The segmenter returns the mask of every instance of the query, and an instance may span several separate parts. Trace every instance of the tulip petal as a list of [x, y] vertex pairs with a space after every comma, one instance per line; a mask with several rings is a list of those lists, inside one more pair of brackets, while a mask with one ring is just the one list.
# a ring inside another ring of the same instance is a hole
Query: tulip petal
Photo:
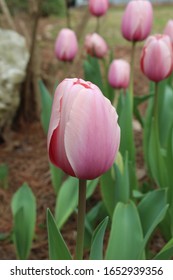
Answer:
[[64, 147], [64, 140], [62, 136], [61, 138], [62, 133], [60, 132], [64, 129], [63, 126], [63, 120], [61, 115], [63, 99], [64, 99], [64, 95], [69, 91], [73, 84], [73, 82], [69, 79], [65, 79], [57, 88], [56, 92], [55, 93], [53, 102], [52, 111], [49, 127], [48, 136], [48, 147], [49, 155], [51, 162], [65, 171], [63, 172], [65, 172], [74, 176], [74, 173], [67, 159]]
[[159, 81], [164, 79], [165, 78], [171, 73], [172, 69], [172, 49], [170, 40], [168, 36], [164, 35], [158, 35], [156, 36], [150, 36], [147, 41], [145, 46], [144, 47], [141, 59], [141, 65], [142, 71], [146, 74], [148, 78], [156, 82], [160, 82]]
[[69, 115], [69, 119], [66, 125], [65, 134], [64, 138], [66, 155], [75, 174], [78, 178], [85, 179], [93, 179], [105, 172], [111, 167], [115, 159], [115, 155], [119, 147], [120, 131], [117, 121], [117, 115], [115, 110], [110, 103], [102, 94], [99, 89], [85, 89], [81, 90], [74, 102]]

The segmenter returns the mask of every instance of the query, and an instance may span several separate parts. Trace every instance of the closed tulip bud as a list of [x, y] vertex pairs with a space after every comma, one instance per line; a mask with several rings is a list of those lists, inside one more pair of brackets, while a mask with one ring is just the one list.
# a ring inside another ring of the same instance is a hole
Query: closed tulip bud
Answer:
[[153, 18], [153, 11], [151, 3], [149, 1], [141, 0], [133, 0], [128, 3], [125, 10], [122, 20], [122, 24], [121, 28], [123, 37], [128, 40], [131, 41], [135, 42], [137, 41], [141, 41], [147, 38], [151, 31]]
[[117, 122], [118, 116], [114, 108], [106, 97], [102, 93], [98, 87], [90, 82], [87, 82], [81, 79], [74, 78], [72, 79], [65, 79], [60, 83], [55, 92], [48, 134], [48, 150], [50, 159], [53, 164], [60, 168], [66, 173], [80, 179], [93, 179], [99, 176], [108, 170], [112, 166], [119, 148], [120, 138], [120, 129]]
[[130, 78], [130, 66], [128, 62], [122, 59], [117, 59], [113, 60], [109, 67], [108, 76], [108, 80], [110, 84], [113, 88], [118, 88], [116, 89], [124, 88], [124, 89], [128, 87]]
[[173, 54], [171, 42], [169, 36], [165, 35], [161, 35], [149, 36], [142, 50], [141, 59], [140, 63], [142, 72], [151, 80], [155, 82], [158, 82], [164, 79], [170, 75], [172, 71], [173, 67]]
[[164, 30], [164, 34], [168, 35], [170, 37], [172, 44], [173, 47], [173, 20], [169, 20], [166, 25], [165, 29]]
[[107, 11], [108, 9], [109, 4], [108, 0], [89, 0], [89, 10], [91, 14], [97, 17], [103, 16]]
[[59, 33], [55, 44], [55, 54], [57, 58], [58, 59], [62, 61], [72, 61], [75, 57], [77, 53], [78, 49], [78, 44], [75, 32], [70, 29], [67, 28], [63, 28]]
[[108, 47], [105, 41], [99, 34], [95, 33], [91, 34], [88, 34], [85, 39], [85, 48], [88, 54], [89, 54], [98, 58], [102, 58], [106, 55], [108, 51]]

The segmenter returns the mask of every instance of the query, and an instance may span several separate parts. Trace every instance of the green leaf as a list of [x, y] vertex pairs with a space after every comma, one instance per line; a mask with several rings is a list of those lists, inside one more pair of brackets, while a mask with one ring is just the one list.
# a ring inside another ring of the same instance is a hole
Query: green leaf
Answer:
[[57, 226], [60, 229], [66, 221], [68, 218], [74, 211], [77, 206], [78, 200], [78, 179], [73, 177], [68, 177], [64, 182], [62, 185], [58, 195], [57, 198], [55, 210], [55, 218]]
[[154, 260], [168, 260], [172, 258], [173, 256], [173, 238], [171, 238], [171, 239], [154, 258]]
[[138, 209], [141, 222], [144, 236], [144, 242], [141, 250], [143, 249], [151, 236], [151, 235], [156, 227], [163, 219], [165, 215], [168, 208], [166, 197], [166, 192], [165, 188], [160, 190], [155, 190], [148, 193], [147, 193], [138, 205]]
[[123, 173], [121, 173], [117, 165], [116, 164], [114, 165], [115, 171], [116, 190], [116, 192], [117, 200], [122, 202], [127, 203], [130, 197], [130, 188], [129, 175], [129, 171], [128, 166], [129, 168], [128, 161], [128, 153], [126, 153], [124, 165]]
[[138, 205], [138, 209], [140, 217], [142, 224], [144, 235], [145, 236], [150, 229], [154, 221], [154, 224], [157, 219], [157, 218], [165, 207], [166, 205], [167, 207], [166, 194], [166, 189], [161, 189], [157, 190], [154, 190], [146, 194], [139, 204]]
[[[147, 108], [145, 117], [144, 122], [143, 139], [143, 145], [144, 155], [145, 163], [147, 167], [148, 174], [151, 178], [151, 168], [149, 159], [149, 155], [150, 155], [148, 147], [149, 147], [150, 135], [152, 122], [153, 108], [154, 99], [152, 96], [149, 100], [148, 105], [147, 103]], [[150, 83], [150, 94], [153, 94], [154, 90], [154, 83]]]
[[72, 258], [64, 240], [56, 225], [56, 223], [49, 209], [47, 209], [47, 225], [48, 235], [49, 253], [49, 258], [52, 260], [71, 260]]
[[127, 151], [128, 151], [129, 161], [135, 162], [135, 152], [134, 139], [132, 123], [132, 112], [130, 103], [130, 99], [129, 92], [127, 92], [125, 97], [122, 93], [121, 93], [119, 98], [117, 110], [119, 117], [119, 123], [121, 130], [121, 136], [120, 147], [120, 151], [123, 157], [125, 156]]
[[168, 137], [166, 153], [166, 166], [168, 183], [167, 194], [167, 201], [169, 205], [169, 207], [165, 217], [160, 227], [161, 227], [162, 234], [163, 234], [166, 240], [169, 240], [173, 235], [173, 218], [172, 220], [173, 214], [173, 187], [172, 189], [173, 175], [172, 169], [173, 163], [173, 127], [171, 127]]
[[129, 172], [128, 153], [126, 153], [125, 159], [123, 164], [122, 173], [119, 169], [119, 168], [116, 163], [113, 166], [109, 171], [102, 175], [101, 180], [101, 190], [103, 201], [107, 209], [107, 210], [111, 217], [112, 217], [115, 208], [117, 203], [121, 201], [125, 203], [128, 202], [130, 195], [130, 191]]
[[7, 189], [8, 187], [8, 172], [9, 174], [8, 165], [6, 164], [0, 164], [0, 188]]
[[143, 241], [143, 236], [142, 229], [137, 209], [135, 205], [131, 200], [127, 204], [120, 202], [117, 205], [114, 211], [111, 230], [107, 248], [106, 255], [105, 259], [112, 260], [136, 260], [142, 258], [142, 253], [140, 256], [140, 248]]
[[[159, 85], [158, 99], [159, 107], [159, 137], [162, 149], [163, 147], [164, 149], [167, 145], [168, 138], [170, 129], [173, 124], [173, 89], [165, 82], [164, 81], [164, 85], [163, 82]], [[163, 83], [163, 87], [162, 85]]]
[[141, 115], [140, 111], [138, 107], [140, 105], [146, 101], [154, 95], [152, 94], [147, 94], [149, 95], [139, 96], [134, 96], [134, 114], [136, 118], [140, 123], [143, 128], [143, 119]]
[[107, 215], [107, 212], [104, 205], [102, 201], [100, 201], [95, 205], [93, 206], [89, 212], [87, 212], [85, 219], [85, 235], [84, 244], [85, 248], [90, 248], [91, 244], [92, 235], [95, 227], [96, 223], [101, 220]]
[[90, 260], [102, 260], [103, 258], [103, 243], [105, 231], [108, 223], [108, 217], [106, 217], [97, 227], [93, 234], [93, 239], [92, 239], [90, 255]]
[[28, 185], [24, 183], [13, 196], [11, 205], [13, 217], [13, 236], [14, 242], [16, 249], [18, 258], [21, 259], [27, 259], [29, 255], [31, 247], [34, 234], [36, 218], [36, 202], [35, 197], [32, 192]]
[[169, 219], [170, 226], [170, 230], [172, 237], [173, 235], [173, 218], [172, 220], [173, 214], [173, 174], [172, 170], [173, 162], [173, 125], [170, 130], [169, 136], [168, 139], [167, 147], [166, 162], [169, 183], [168, 184], [168, 202], [170, 206], [168, 210], [168, 212], [170, 220]]
[[40, 91], [41, 97], [41, 122], [45, 133], [47, 134], [49, 125], [50, 118], [51, 114], [52, 102], [52, 97], [45, 86], [43, 82], [40, 79], [39, 84]]
[[113, 178], [112, 173], [113, 168], [109, 170], [101, 176], [100, 185], [101, 183], [101, 192], [103, 201], [108, 212], [111, 217], [113, 214], [114, 209], [117, 202], [116, 191], [116, 187], [115, 178]]
[[51, 179], [54, 190], [56, 194], [57, 195], [58, 195], [60, 188], [62, 184], [63, 176], [64, 178], [64, 173], [63, 171], [52, 164], [50, 162], [49, 166], [50, 166]]
[[103, 89], [103, 85], [101, 72], [99, 62], [97, 58], [93, 57], [92, 57], [88, 55], [88, 59], [84, 61], [83, 68], [84, 70], [84, 74], [85, 80], [89, 81], [95, 84], [99, 87], [102, 92], [104, 91]]
[[[60, 189], [59, 194], [57, 197], [55, 212], [55, 218], [59, 229], [62, 227], [69, 217], [74, 211], [76, 209], [78, 202], [78, 179], [73, 177], [68, 177], [62, 185]], [[87, 184], [87, 191], [86, 198], [90, 197], [94, 191], [98, 183], [98, 179], [94, 179], [96, 180], [88, 181]]]
[[157, 124], [155, 119], [153, 118], [151, 125], [150, 137], [149, 141], [148, 150], [148, 157], [151, 173], [153, 178], [157, 184], [158, 186], [163, 188], [168, 187], [168, 181], [167, 170], [165, 162], [166, 158], [160, 145], [160, 141], [158, 133]]

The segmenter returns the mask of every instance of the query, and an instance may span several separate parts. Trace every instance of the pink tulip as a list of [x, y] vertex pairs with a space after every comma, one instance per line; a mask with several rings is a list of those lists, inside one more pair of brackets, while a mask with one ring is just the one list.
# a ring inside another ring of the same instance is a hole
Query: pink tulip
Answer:
[[113, 88], [124, 88], [124, 89], [128, 87], [130, 78], [130, 66], [128, 62], [122, 59], [117, 59], [113, 60], [109, 67], [108, 76], [108, 80], [110, 84]]
[[108, 51], [108, 47], [105, 41], [99, 34], [95, 33], [91, 34], [88, 34], [85, 38], [85, 48], [87, 52], [87, 53], [98, 58], [102, 58], [106, 55]]
[[151, 80], [155, 82], [158, 82], [164, 79], [170, 75], [172, 71], [173, 67], [173, 53], [172, 48], [171, 41], [168, 35], [159, 35], [159, 34], [154, 36], [150, 36], [147, 40], [142, 50], [141, 59], [140, 64], [141, 62], [141, 68], [144, 74]]
[[165, 29], [164, 30], [164, 34], [168, 35], [170, 37], [172, 44], [173, 47], [173, 20], [169, 20], [166, 25]]
[[149, 1], [141, 0], [133, 0], [128, 3], [123, 16], [122, 20], [122, 24], [121, 28], [123, 37], [128, 40], [131, 41], [141, 41], [147, 38], [147, 37], [150, 33], [152, 25], [153, 15], [153, 11], [151, 3]]
[[117, 122], [118, 116], [114, 108], [106, 97], [102, 93], [98, 87], [90, 82], [87, 82], [81, 79], [74, 78], [72, 79], [66, 79], [61, 82], [55, 92], [48, 134], [48, 150], [50, 159], [52, 163], [63, 170], [67, 174], [83, 179], [93, 179], [99, 176], [108, 170], [112, 165], [115, 159], [119, 147], [120, 139], [120, 129]]
[[109, 4], [109, 1], [107, 0], [89, 0], [89, 10], [91, 14], [97, 17], [102, 16], [107, 12]]
[[62, 61], [72, 61], [76, 55], [78, 50], [78, 46], [77, 39], [75, 34], [72, 30], [67, 28], [63, 28], [59, 33], [55, 44], [55, 54], [58, 59]]

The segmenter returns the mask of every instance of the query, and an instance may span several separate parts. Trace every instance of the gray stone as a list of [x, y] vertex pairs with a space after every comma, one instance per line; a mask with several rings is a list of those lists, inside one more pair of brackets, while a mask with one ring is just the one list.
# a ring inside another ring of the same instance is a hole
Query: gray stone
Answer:
[[25, 38], [17, 33], [13, 31], [9, 30], [0, 29], [0, 135], [2, 135], [3, 130], [10, 127], [19, 105], [20, 99], [20, 88], [21, 84], [25, 77], [26, 72], [26, 68], [29, 58], [29, 53], [26, 46]]

